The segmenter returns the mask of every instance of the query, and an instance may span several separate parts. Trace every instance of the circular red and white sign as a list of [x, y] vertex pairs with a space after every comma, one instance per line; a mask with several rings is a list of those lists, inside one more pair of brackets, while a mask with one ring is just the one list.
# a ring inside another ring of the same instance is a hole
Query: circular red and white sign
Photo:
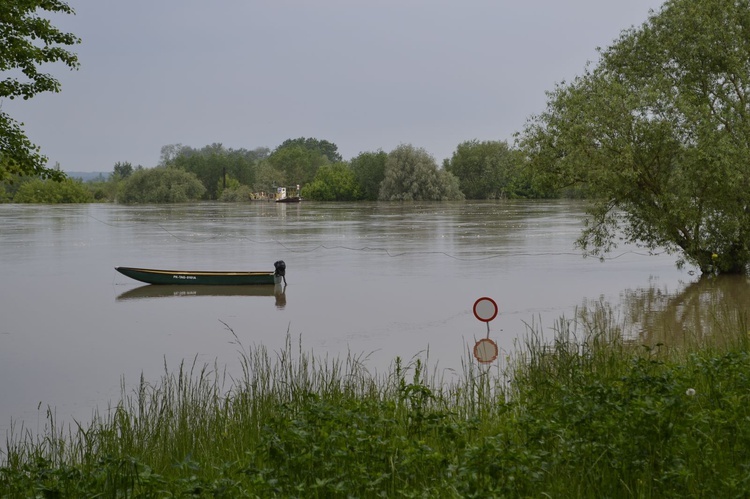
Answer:
[[492, 298], [486, 297], [482, 297], [475, 301], [473, 308], [473, 313], [477, 319], [483, 322], [488, 322], [493, 320], [498, 315], [498, 307], [496, 303]]
[[497, 344], [492, 340], [488, 338], [483, 338], [476, 342], [474, 349], [474, 357], [481, 363], [492, 363], [498, 356], [499, 350]]

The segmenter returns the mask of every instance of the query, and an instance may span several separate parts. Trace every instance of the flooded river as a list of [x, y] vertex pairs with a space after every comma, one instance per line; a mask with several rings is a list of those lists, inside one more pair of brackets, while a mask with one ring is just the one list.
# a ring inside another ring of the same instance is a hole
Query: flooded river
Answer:
[[[33, 428], [51, 406], [60, 418], [89, 419], [93, 409], [119, 400], [121, 383], [130, 386], [142, 375], [153, 380], [182, 361], [224, 365], [230, 372], [238, 366], [238, 338], [245, 346], [263, 345], [272, 351], [282, 348], [288, 333], [316, 356], [362, 355], [370, 371], [384, 372], [397, 356], [407, 359], [429, 352], [431, 366], [457, 371], [476, 339], [487, 335], [487, 326], [474, 317], [472, 306], [479, 297], [490, 297], [497, 303], [499, 315], [489, 323], [490, 335], [503, 351], [510, 351], [532, 321], [548, 329], [586, 303], [606, 302], [622, 309], [623, 318], [641, 326], [655, 323], [655, 312], [675, 307], [677, 316], [684, 318], [691, 304], [705, 301], [692, 268], [676, 269], [673, 255], [648, 256], [636, 248], [618, 248], [606, 262], [584, 257], [572, 246], [581, 228], [583, 205], [576, 202], [484, 202], [417, 204], [362, 203], [352, 204], [197, 204], [170, 206], [42, 206], [0, 205], [0, 429], [7, 429], [12, 418]], [[198, 270], [273, 270], [273, 262], [281, 259], [287, 263], [287, 286], [280, 290], [178, 288], [150, 289], [115, 272], [116, 266]], [[723, 299], [733, 294], [738, 304], [747, 302], [747, 282], [736, 282], [736, 290], [707, 290]]]

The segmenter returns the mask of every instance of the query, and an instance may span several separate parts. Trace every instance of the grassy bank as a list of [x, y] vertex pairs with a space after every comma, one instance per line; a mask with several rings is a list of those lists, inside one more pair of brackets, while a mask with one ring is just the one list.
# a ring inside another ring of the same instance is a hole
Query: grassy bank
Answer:
[[143, 378], [135, 391], [123, 391], [122, 400], [89, 423], [61, 429], [50, 414], [42, 436], [17, 428], [8, 436], [0, 467], [0, 497], [534, 497], [743, 497], [750, 488], [750, 359], [747, 322], [741, 313], [721, 322], [722, 346], [701, 343], [675, 350], [663, 345], [646, 347], [624, 340], [608, 315], [594, 313], [582, 322], [559, 321], [553, 342], [542, 342], [534, 331], [512, 356], [489, 368], [466, 362], [459, 380], [446, 383], [420, 360], [395, 361], [388, 373], [372, 377], [357, 357], [333, 360], [314, 358], [290, 340], [283, 351], [270, 353], [262, 348], [241, 349], [242, 375], [234, 380], [215, 366], [182, 365], [153, 384]]

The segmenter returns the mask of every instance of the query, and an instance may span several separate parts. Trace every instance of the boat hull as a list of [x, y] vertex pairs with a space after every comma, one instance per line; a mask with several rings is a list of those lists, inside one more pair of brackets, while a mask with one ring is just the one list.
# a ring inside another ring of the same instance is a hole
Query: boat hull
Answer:
[[167, 285], [224, 285], [228, 286], [243, 285], [260, 285], [277, 284], [282, 281], [282, 276], [278, 275], [273, 271], [268, 272], [264, 271], [189, 271], [167, 270], [126, 267], [116, 267], [115, 269], [122, 274], [135, 280], [149, 284]]
[[279, 203], [298, 203], [302, 201], [302, 198], [297, 196], [293, 196], [295, 197], [286, 197], [281, 199], [277, 199], [276, 202]]

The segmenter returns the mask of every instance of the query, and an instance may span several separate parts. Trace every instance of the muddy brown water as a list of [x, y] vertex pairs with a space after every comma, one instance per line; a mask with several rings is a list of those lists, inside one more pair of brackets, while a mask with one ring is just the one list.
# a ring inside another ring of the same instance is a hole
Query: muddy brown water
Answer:
[[[548, 331], [561, 316], [569, 316], [586, 303], [607, 302], [640, 328], [654, 324], [661, 309], [684, 319], [683, 310], [705, 301], [706, 293], [747, 304], [748, 286], [744, 278], [731, 290], [705, 290], [692, 268], [676, 269], [674, 255], [647, 256], [636, 248], [619, 247], [606, 262], [584, 257], [572, 246], [581, 228], [583, 204], [569, 201], [538, 202], [513, 201], [418, 204], [384, 203], [329, 204], [306, 202], [294, 205], [269, 203], [144, 206], [96, 205], [70, 206], [0, 205], [0, 429], [8, 429], [11, 419], [33, 428], [42, 424], [48, 406], [62, 419], [88, 420], [94, 410], [119, 400], [121, 384], [134, 385], [141, 374], [153, 380], [184, 360], [237, 368], [239, 355], [235, 334], [245, 346], [262, 345], [271, 351], [282, 349], [288, 333], [316, 356], [360, 355], [373, 372], [384, 372], [398, 355], [405, 360], [429, 352], [430, 364], [452, 376], [477, 340], [489, 334], [504, 353], [512, 350], [532, 321]], [[270, 270], [279, 258], [287, 263], [287, 286], [282, 290], [178, 288], [150, 289], [117, 273], [113, 267], [124, 266], [196, 270]], [[498, 304], [498, 316], [486, 325], [473, 315], [473, 304], [479, 297], [490, 297]]]

